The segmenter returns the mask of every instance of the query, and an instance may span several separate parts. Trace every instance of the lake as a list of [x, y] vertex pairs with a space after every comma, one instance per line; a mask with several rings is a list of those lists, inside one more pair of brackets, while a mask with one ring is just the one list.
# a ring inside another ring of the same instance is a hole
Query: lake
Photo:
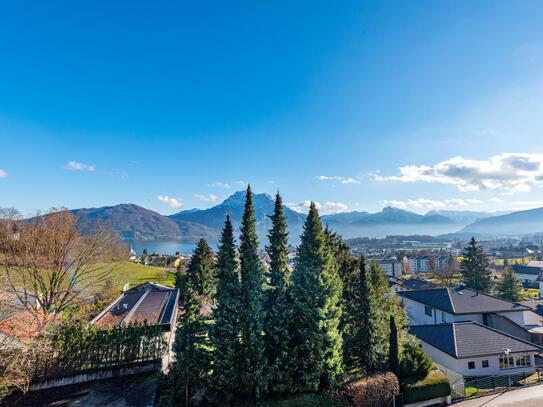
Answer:
[[[131, 245], [137, 254], [141, 254], [145, 248], [149, 254], [155, 253], [173, 255], [177, 252], [184, 254], [191, 254], [196, 246], [196, 242], [190, 243], [171, 240], [167, 241], [157, 240], [142, 241], [134, 240], [132, 241], [126, 241], [127, 244]], [[209, 241], [208, 243], [214, 251], [218, 246], [218, 242], [213, 242]]]

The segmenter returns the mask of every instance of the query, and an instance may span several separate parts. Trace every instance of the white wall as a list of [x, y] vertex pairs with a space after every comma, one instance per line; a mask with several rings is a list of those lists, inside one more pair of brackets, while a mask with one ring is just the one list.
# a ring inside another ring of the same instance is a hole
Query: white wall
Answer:
[[[425, 305], [412, 300], [407, 298], [403, 298], [403, 303], [407, 313], [409, 319], [410, 325], [427, 325], [440, 324], [446, 322], [451, 322], [455, 321], [454, 317], [453, 315], [437, 309], [432, 308], [432, 316], [425, 315]], [[444, 322], [442, 318], [443, 314], [446, 317]]]
[[[423, 341], [419, 341], [422, 347], [427, 354], [431, 356], [436, 363], [448, 369], [450, 369], [467, 377], [478, 376], [501, 375], [521, 372], [524, 370], [529, 370], [535, 368], [534, 359], [534, 354], [531, 352], [531, 366], [511, 369], [500, 369], [499, 364], [499, 355], [494, 355], [474, 358], [457, 359]], [[482, 360], [489, 360], [489, 368], [482, 368]], [[467, 363], [474, 360], [475, 364], [475, 369], [469, 369]], [[510, 354], [514, 356], [516, 354]]]

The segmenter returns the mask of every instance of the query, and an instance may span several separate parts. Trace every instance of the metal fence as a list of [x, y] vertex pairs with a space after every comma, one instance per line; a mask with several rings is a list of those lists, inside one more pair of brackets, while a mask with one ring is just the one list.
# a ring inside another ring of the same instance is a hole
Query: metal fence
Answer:
[[465, 382], [464, 387], [464, 398], [477, 397], [498, 392], [504, 391], [508, 389], [527, 386], [539, 383], [543, 381], [543, 369], [532, 369], [523, 372], [480, 378]]

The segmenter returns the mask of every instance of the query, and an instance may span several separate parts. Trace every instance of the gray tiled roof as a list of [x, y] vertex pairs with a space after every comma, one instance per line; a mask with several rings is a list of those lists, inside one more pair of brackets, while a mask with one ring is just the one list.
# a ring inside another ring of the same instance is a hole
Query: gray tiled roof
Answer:
[[533, 275], [539, 275], [543, 272], [543, 268], [541, 267], [530, 266], [520, 265], [513, 265], [512, 268], [515, 273]]
[[507, 334], [471, 321], [445, 324], [412, 326], [410, 332], [423, 341], [456, 358], [464, 358], [502, 354], [505, 349], [509, 349], [511, 353], [524, 352], [538, 352], [543, 351], [543, 348]]
[[478, 292], [469, 288], [461, 287], [454, 287], [452, 288], [442, 288], [408, 291], [397, 293], [401, 296], [444, 311], [453, 314], [466, 314], [515, 311], [525, 311], [530, 309], [523, 305]]

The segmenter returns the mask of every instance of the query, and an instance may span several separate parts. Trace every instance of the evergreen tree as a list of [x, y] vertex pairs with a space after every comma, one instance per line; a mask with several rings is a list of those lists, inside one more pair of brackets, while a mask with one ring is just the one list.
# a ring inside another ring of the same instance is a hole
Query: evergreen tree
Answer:
[[236, 257], [236, 251], [233, 234], [233, 227], [229, 216], [227, 215], [221, 238], [216, 269], [217, 287], [215, 294], [215, 300], [216, 306], [213, 311], [214, 326], [211, 330], [211, 337], [213, 352], [213, 374], [212, 379], [214, 388], [217, 392], [217, 399], [223, 402], [234, 402], [239, 395], [241, 360], [241, 348], [239, 327], [241, 307], [240, 297], [241, 293], [238, 264]]
[[358, 271], [356, 275], [356, 285], [359, 290], [353, 291], [352, 307], [349, 311], [350, 324], [351, 330], [346, 337], [345, 351], [348, 368], [352, 372], [359, 372], [376, 368], [380, 363], [378, 350], [380, 346], [381, 332], [381, 325], [379, 319], [379, 305], [372, 282], [371, 276], [366, 265], [364, 257], [361, 255]]
[[401, 378], [408, 378], [413, 381], [417, 381], [426, 377], [432, 368], [432, 360], [419, 345], [417, 340], [415, 338], [411, 338], [411, 340], [407, 341], [404, 346], [402, 358], [400, 364], [400, 372]]
[[496, 291], [498, 296], [505, 299], [512, 301], [520, 301], [523, 299], [522, 294], [522, 288], [521, 284], [519, 280], [514, 274], [511, 268], [507, 266], [503, 272], [501, 278], [496, 285]]
[[463, 249], [460, 268], [463, 276], [464, 284], [469, 288], [486, 293], [489, 293], [492, 287], [492, 279], [490, 271], [488, 268], [489, 263], [482, 247], [478, 244], [474, 237], [472, 237], [468, 245]]
[[264, 336], [264, 302], [263, 288], [264, 280], [263, 267], [258, 256], [258, 240], [256, 232], [255, 218], [251, 187], [247, 186], [246, 199], [242, 220], [239, 252], [241, 281], [241, 299], [240, 322], [242, 346], [243, 352], [241, 376], [242, 393], [254, 400], [259, 397], [266, 388], [266, 366]]
[[342, 349], [342, 339], [338, 328], [341, 316], [341, 282], [330, 250], [326, 243], [321, 223], [315, 204], [311, 203], [309, 213], [306, 219], [300, 245], [297, 250], [296, 266], [289, 291], [292, 303], [291, 307], [291, 352], [289, 368], [289, 376], [292, 392], [309, 391], [336, 385], [341, 381], [343, 374]]
[[214, 274], [215, 264], [215, 260], [213, 251], [207, 243], [205, 239], [200, 239], [197, 244], [188, 266], [188, 275], [199, 295], [204, 297], [207, 301], [211, 298], [215, 287], [215, 279]]
[[196, 405], [198, 397], [204, 395], [208, 381], [208, 377], [210, 368], [209, 347], [207, 331], [207, 325], [205, 317], [200, 314], [201, 304], [196, 288], [189, 279], [185, 287], [184, 302], [182, 306], [182, 314], [175, 338], [174, 349], [176, 360], [171, 369], [168, 381], [168, 390], [161, 401], [161, 405], [182, 406]]
[[287, 391], [289, 386], [286, 368], [288, 364], [289, 346], [289, 305], [287, 297], [287, 286], [289, 277], [288, 258], [288, 236], [286, 219], [283, 212], [281, 196], [277, 193], [275, 201], [274, 212], [271, 217], [272, 227], [268, 234], [269, 244], [266, 249], [270, 259], [269, 276], [269, 288], [266, 293], [266, 317], [264, 325], [266, 345], [266, 355], [268, 363], [268, 386], [270, 391], [281, 393]]
[[398, 378], [400, 375], [399, 347], [398, 344], [398, 333], [394, 316], [390, 315], [389, 340], [389, 355], [388, 359], [389, 371], [393, 372]]
[[183, 262], [181, 261], [180, 260], [178, 267], [176, 268], [175, 279], [175, 287], [179, 289], [180, 294], [179, 299], [179, 303], [181, 306], [184, 302], [185, 298], [186, 287], [187, 281], [187, 274], [184, 268]]

